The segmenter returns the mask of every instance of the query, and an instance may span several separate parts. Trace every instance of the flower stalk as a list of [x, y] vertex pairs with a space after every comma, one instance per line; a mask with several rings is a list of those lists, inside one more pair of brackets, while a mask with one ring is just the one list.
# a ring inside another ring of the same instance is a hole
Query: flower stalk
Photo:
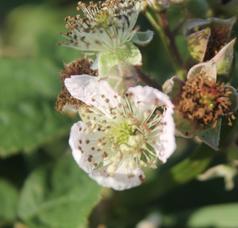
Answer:
[[145, 14], [147, 18], [158, 34], [167, 53], [167, 54], [170, 59], [176, 74], [182, 78], [184, 78], [184, 74], [182, 69], [183, 67], [183, 62], [180, 55], [179, 51], [178, 51], [174, 37], [169, 27], [166, 12], [162, 11], [157, 11], [155, 12], [149, 9], [147, 9], [145, 13]]

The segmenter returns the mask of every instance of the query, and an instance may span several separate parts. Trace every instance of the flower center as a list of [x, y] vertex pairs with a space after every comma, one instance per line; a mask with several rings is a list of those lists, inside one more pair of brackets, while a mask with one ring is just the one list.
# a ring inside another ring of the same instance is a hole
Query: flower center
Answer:
[[102, 27], [107, 28], [109, 24], [109, 13], [106, 11], [100, 11], [96, 16], [95, 21], [98, 23], [96, 24]]
[[206, 78], [202, 75], [187, 80], [184, 86], [182, 91], [181, 98], [176, 106], [177, 110], [179, 110], [183, 115], [186, 118], [196, 122], [203, 127], [209, 125], [211, 125], [215, 127], [218, 120], [220, 118], [223, 116], [229, 116], [231, 112], [231, 104], [230, 97], [231, 93], [230, 89], [223, 84]]
[[136, 129], [134, 125], [128, 121], [124, 121], [126, 122], [117, 123], [119, 124], [114, 125], [108, 133], [110, 138], [113, 143], [119, 145], [123, 144], [127, 144], [131, 136], [135, 135]]

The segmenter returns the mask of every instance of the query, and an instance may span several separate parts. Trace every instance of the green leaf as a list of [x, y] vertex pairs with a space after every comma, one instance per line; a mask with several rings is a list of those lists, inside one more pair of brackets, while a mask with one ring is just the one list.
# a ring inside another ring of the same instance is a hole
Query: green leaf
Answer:
[[221, 227], [219, 228], [228, 227], [238, 227], [238, 221], [237, 217], [238, 205], [237, 203], [230, 203], [232, 204], [227, 204], [211, 206], [202, 208], [194, 212], [190, 217], [188, 221], [188, 227]]
[[58, 69], [46, 60], [27, 60], [1, 59], [0, 64], [0, 127], [0, 136], [1, 140], [0, 147], [0, 157], [4, 157], [12, 155], [21, 151], [26, 152], [30, 151], [47, 142], [68, 132], [71, 122], [65, 117], [57, 113], [54, 109], [54, 104], [57, 94], [60, 89], [59, 80], [57, 75]]
[[17, 207], [18, 193], [14, 187], [10, 184], [7, 182], [3, 180], [0, 180], [0, 222], [0, 227], [2, 223], [6, 223], [11, 222], [16, 218], [16, 211]]
[[6, 20], [6, 28], [7, 28], [4, 32], [3, 43], [4, 41], [4, 46], [11, 46], [6, 50], [10, 49], [12, 53], [9, 53], [14, 56], [44, 56], [50, 59], [57, 61], [58, 64], [65, 62], [66, 63], [71, 61], [82, 56], [82, 53], [77, 50], [72, 49], [59, 46], [58, 44], [61, 39], [60, 32], [65, 32], [64, 23], [64, 18], [68, 13], [66, 8], [52, 8], [46, 5], [24, 5], [19, 7], [18, 7], [11, 11], [10, 12]]
[[118, 64], [124, 63], [134, 65], [141, 65], [142, 61], [142, 57], [140, 51], [137, 47], [132, 44], [129, 43], [123, 47], [114, 51], [100, 53], [98, 57], [98, 62], [99, 76], [103, 77], [108, 75], [112, 68]]
[[44, 227], [66, 228], [87, 227], [87, 219], [92, 209], [100, 201], [101, 188], [96, 183], [89, 179], [76, 164], [71, 156], [69, 155], [61, 158], [54, 166], [41, 168], [33, 172], [26, 181], [21, 194], [18, 211], [18, 216], [27, 224], [31, 224], [31, 227], [39, 228]]

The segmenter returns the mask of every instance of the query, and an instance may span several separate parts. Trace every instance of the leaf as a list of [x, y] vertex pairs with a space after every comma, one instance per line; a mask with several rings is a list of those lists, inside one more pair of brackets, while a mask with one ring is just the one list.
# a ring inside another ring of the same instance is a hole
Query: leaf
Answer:
[[54, 103], [60, 86], [57, 76], [58, 69], [46, 60], [30, 60], [0, 59], [0, 67], [1, 71], [0, 76], [0, 135], [1, 139], [0, 146], [0, 157], [6, 157], [12, 155], [21, 151], [26, 152], [33, 150], [43, 144], [68, 132], [71, 122], [65, 117], [57, 113], [54, 109]]
[[221, 129], [221, 119], [217, 124], [215, 128], [211, 128], [204, 130], [200, 131], [198, 135], [198, 138], [203, 142], [215, 150], [219, 150], [220, 135]]
[[7, 222], [5, 223], [12, 222], [16, 217], [16, 211], [17, 207], [18, 193], [14, 187], [10, 184], [7, 182], [3, 180], [0, 180], [0, 222], [0, 227], [1, 225], [1, 224]]
[[190, 217], [188, 221], [188, 227], [222, 227], [220, 228], [227, 227], [238, 227], [238, 221], [237, 217], [238, 205], [237, 203], [229, 203], [231, 204], [216, 205], [202, 208], [194, 212]]
[[62, 8], [64, 9], [50, 7], [46, 5], [25, 5], [18, 7], [11, 11], [10, 12], [6, 20], [6, 28], [7, 28], [4, 32], [4, 46], [10, 46], [9, 50], [12, 50], [12, 55], [23, 56], [43, 56], [53, 60], [57, 61], [58, 64], [70, 62], [71, 61], [82, 56], [82, 53], [77, 50], [60, 46], [58, 44], [61, 38], [59, 33], [65, 31], [64, 26], [64, 18], [68, 13], [66, 8]]
[[136, 32], [132, 40], [135, 44], [142, 46], [145, 46], [151, 42], [153, 38], [154, 34], [154, 32], [150, 30], [148, 30], [144, 32]]
[[96, 183], [89, 179], [77, 165], [76, 165], [71, 156], [68, 155], [61, 158], [54, 166], [42, 168], [35, 171], [30, 175], [25, 183], [21, 193], [18, 211], [18, 216], [27, 224], [31, 224], [31, 227], [39, 228], [44, 227], [66, 228], [87, 227], [87, 218], [93, 208], [100, 200], [101, 188]]
[[132, 44], [128, 44], [123, 47], [114, 51], [101, 53], [98, 57], [98, 64], [99, 76], [103, 77], [104, 76], [108, 76], [109, 73], [112, 68], [118, 64], [124, 63], [134, 65], [141, 65], [142, 61], [142, 57], [140, 51], [137, 47]]
[[230, 191], [234, 189], [235, 185], [235, 180], [234, 182], [235, 177], [237, 174], [237, 169], [231, 166], [232, 165], [226, 165], [221, 164], [214, 166], [205, 171], [204, 173], [198, 176], [198, 180], [202, 181], [206, 181], [212, 179], [221, 177], [224, 178], [225, 189], [228, 191]]

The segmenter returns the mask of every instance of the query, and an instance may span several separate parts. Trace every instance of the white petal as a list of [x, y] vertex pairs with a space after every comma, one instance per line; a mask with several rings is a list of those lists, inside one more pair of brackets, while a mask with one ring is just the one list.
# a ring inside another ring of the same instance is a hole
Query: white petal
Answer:
[[143, 182], [144, 178], [144, 174], [142, 170], [139, 168], [133, 169], [129, 169], [126, 165], [126, 163], [122, 163], [120, 167], [116, 170], [113, 176], [108, 175], [107, 172], [100, 172], [102, 173], [96, 172], [92, 173], [90, 176], [97, 181], [97, 183], [105, 187], [112, 188], [119, 191], [129, 189], [135, 187], [139, 185]]
[[155, 143], [153, 146], [158, 157], [164, 164], [171, 155], [172, 155], [176, 148], [175, 131], [175, 126], [174, 121], [171, 110], [169, 109], [167, 109], [164, 113], [163, 121], [164, 125], [160, 128], [156, 134], [156, 138], [155, 136], [152, 141], [156, 142]]
[[93, 106], [108, 116], [111, 108], [116, 108], [118, 105], [120, 101], [120, 97], [118, 95], [110, 86], [105, 80], [100, 80], [96, 77], [88, 75], [74, 75], [76, 76], [72, 76], [69, 78], [65, 79], [65, 85], [70, 94], [77, 99], [81, 100], [81, 101], [90, 106]]
[[97, 165], [101, 162], [103, 162], [103, 151], [98, 151], [97, 140], [103, 137], [105, 135], [101, 132], [97, 132], [89, 133], [86, 125], [82, 122], [78, 122], [73, 125], [71, 131], [70, 136], [69, 143], [71, 147], [73, 156], [79, 166], [93, 179], [99, 184], [105, 187], [112, 188], [116, 190], [122, 190], [131, 188], [137, 186], [141, 184], [144, 178], [144, 174], [142, 170], [138, 168], [130, 167], [127, 162], [122, 160], [119, 164], [115, 171], [113, 175], [110, 175], [106, 166], [104, 167], [97, 168]]
[[213, 60], [206, 62], [197, 64], [192, 67], [189, 71], [187, 77], [187, 79], [201, 75], [208, 79], [210, 78], [211, 79], [216, 81], [217, 79], [217, 71], [215, 62]]
[[135, 107], [135, 115], [139, 114], [138, 113], [143, 115], [144, 119], [155, 107], [163, 105], [167, 107], [168, 109], [173, 110], [173, 105], [170, 100], [168, 96], [158, 90], [148, 86], [143, 87], [141, 86], [135, 86], [137, 87], [132, 87], [128, 89], [129, 98], [133, 103]]
[[69, 143], [72, 150], [72, 154], [75, 160], [78, 164], [85, 172], [90, 173], [92, 172], [95, 167], [95, 163], [98, 163], [102, 161], [102, 157], [103, 157], [102, 153], [98, 152], [96, 147], [96, 143], [98, 139], [103, 137], [103, 133], [96, 131], [98, 132], [92, 133], [90, 134], [86, 132], [87, 128], [86, 124], [82, 123], [84, 122], [79, 121], [72, 126], [70, 134]]
[[168, 96], [158, 90], [148, 86], [143, 87], [137, 86], [138, 87], [129, 88], [130, 99], [133, 100], [134, 104], [136, 107], [135, 113], [140, 112], [149, 113], [153, 108], [157, 106], [164, 105], [166, 108], [163, 114], [162, 123], [160, 128], [158, 125], [158, 130], [153, 135], [157, 135], [151, 139], [152, 145], [154, 148], [158, 158], [163, 162], [167, 162], [166, 161], [174, 151], [176, 147], [175, 138], [175, 126], [173, 116], [173, 105]]

